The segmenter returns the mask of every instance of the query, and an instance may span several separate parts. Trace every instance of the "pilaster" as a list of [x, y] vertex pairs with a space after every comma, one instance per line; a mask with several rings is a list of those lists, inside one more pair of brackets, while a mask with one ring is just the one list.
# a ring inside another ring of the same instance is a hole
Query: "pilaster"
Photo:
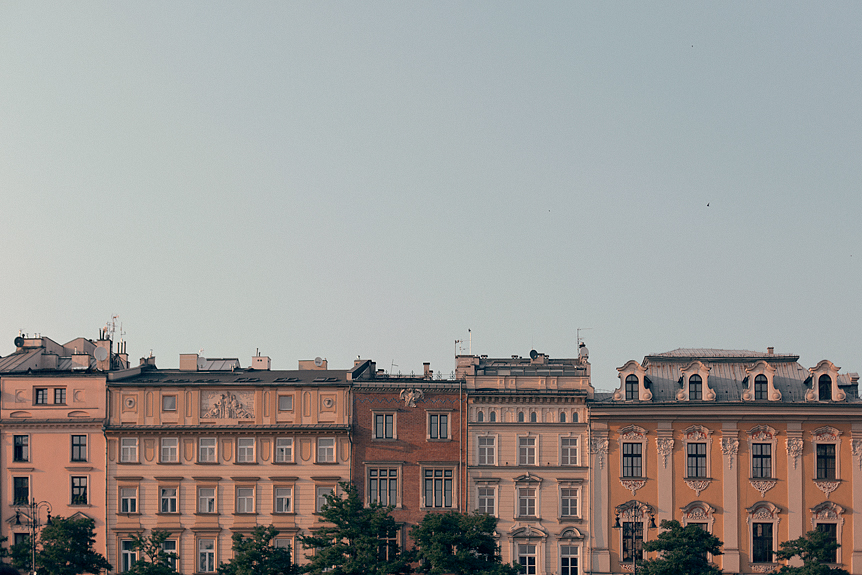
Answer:
[[721, 433], [722, 450], [723, 490], [724, 526], [723, 541], [722, 570], [726, 573], [740, 573], [739, 529], [739, 495], [738, 478], [739, 471], [738, 452], [738, 431], [736, 422], [723, 422]]
[[593, 472], [591, 481], [592, 495], [591, 501], [593, 509], [590, 528], [591, 540], [591, 570], [596, 573], [610, 573], [609, 531], [610, 501], [610, 495], [608, 488], [610, 484], [608, 467], [609, 433], [606, 425], [596, 423], [592, 431], [590, 441], [590, 464]]
[[851, 560], [851, 573], [855, 574], [862, 573], [862, 424], [854, 423], [851, 428], [852, 438], [852, 462], [850, 476], [852, 487], [853, 512], [852, 516], [853, 548]]
[[657, 428], [656, 446], [657, 454], [657, 476], [658, 498], [657, 522], [660, 526], [661, 520], [674, 520], [674, 508], [673, 501], [674, 497], [673, 456], [674, 443], [672, 421], [657, 421]]

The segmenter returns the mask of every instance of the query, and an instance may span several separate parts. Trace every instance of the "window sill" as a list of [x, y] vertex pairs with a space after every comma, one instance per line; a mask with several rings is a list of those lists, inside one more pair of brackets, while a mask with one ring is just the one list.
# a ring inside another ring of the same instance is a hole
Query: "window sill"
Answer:
[[199, 465], [205, 465], [203, 466], [212, 465], [219, 465], [219, 461], [198, 461], [194, 464]]
[[274, 460], [273, 465], [294, 465], [297, 463], [294, 461], [275, 461]]
[[441, 438], [443, 439], [437, 438], [438, 439], [431, 438], [427, 438], [427, 441], [430, 442], [436, 443], [441, 442], [439, 443], [446, 442], [451, 442], [452, 440], [453, 439], [447, 438]]
[[336, 465], [339, 463], [334, 461], [330, 462], [328, 461], [320, 462], [322, 461], [317, 461], [316, 460], [315, 465]]
[[156, 464], [159, 465], [180, 465], [180, 462], [178, 461], [160, 461]]
[[540, 520], [542, 519], [536, 516], [520, 516], [515, 518], [519, 521], [536, 522], [542, 521]]
[[211, 517], [215, 517], [219, 515], [219, 513], [215, 512], [196, 512], [192, 515], [198, 516], [202, 516], [207, 517], [207, 516]]
[[80, 508], [87, 508], [92, 507], [92, 505], [87, 503], [70, 503], [69, 507]]
[[234, 461], [234, 465], [248, 466], [253, 465], [258, 465], [258, 462], [255, 461], [251, 462], [240, 461], [236, 461], [235, 463]]
[[139, 516], [142, 514], [139, 512], [117, 512], [116, 516], [127, 517]]
[[250, 517], [252, 516], [256, 516], [259, 514], [256, 512], [240, 512], [238, 513], [236, 512], [231, 515], [236, 516], [246, 516]]
[[177, 517], [181, 514], [178, 512], [156, 512], [157, 517], [158, 516], [177, 516]]
[[140, 462], [138, 461], [119, 461], [118, 464], [123, 465], [140, 465]]
[[294, 516], [297, 514], [294, 512], [273, 512], [272, 515], [277, 516]]
[[[648, 478], [644, 476], [621, 476], [620, 479], [621, 481], [628, 480], [636, 480], [634, 481], [643, 480], [647, 480]], [[692, 479], [690, 478], [685, 478], [688, 479]]]
[[563, 516], [558, 518], [558, 521], [562, 523], [580, 523], [584, 520], [581, 517], [577, 516]]

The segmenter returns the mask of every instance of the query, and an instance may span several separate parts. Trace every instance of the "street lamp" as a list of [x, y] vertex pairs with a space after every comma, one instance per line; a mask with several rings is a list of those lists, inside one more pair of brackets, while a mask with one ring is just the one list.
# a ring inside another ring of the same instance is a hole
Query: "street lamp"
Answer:
[[48, 501], [41, 501], [37, 502], [32, 498], [30, 501], [14, 506], [16, 512], [14, 525], [25, 525], [29, 527], [30, 533], [31, 557], [31, 574], [36, 575], [36, 534], [38, 529], [41, 525], [39, 519], [40, 510], [45, 509], [47, 513], [46, 524], [50, 525], [52, 520], [51, 515], [52, 507]]
[[[615, 529], [622, 529], [623, 545], [621, 556], [625, 554], [625, 549], [629, 549], [629, 554], [631, 561], [631, 571], [636, 574], [636, 563], [637, 559], [636, 546], [638, 539], [637, 534], [637, 528], [646, 517], [649, 517], [648, 529], [652, 529], [656, 528], [655, 517], [655, 511], [651, 506], [635, 501], [631, 501], [616, 507], [615, 513], [615, 521], [613, 527]], [[620, 518], [621, 514], [626, 519], [630, 519], [630, 521], [624, 521], [621, 525]], [[642, 530], [640, 540], [644, 540]]]

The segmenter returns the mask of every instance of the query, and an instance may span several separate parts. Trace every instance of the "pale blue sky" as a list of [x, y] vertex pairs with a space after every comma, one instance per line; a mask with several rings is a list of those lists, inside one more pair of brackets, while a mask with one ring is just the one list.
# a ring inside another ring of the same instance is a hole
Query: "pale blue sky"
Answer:
[[64, 342], [81, 335], [93, 338], [112, 314], [119, 314], [134, 363], [152, 349], [160, 367], [176, 367], [179, 353], [237, 357], [247, 366], [256, 348], [273, 358], [273, 368], [295, 369], [297, 359], [328, 357], [331, 367], [348, 368], [357, 354], [400, 372], [421, 371], [423, 361], [448, 374], [454, 367], [454, 343], [472, 329], [474, 354], [526, 355], [532, 347], [555, 357], [574, 357], [579, 326], [590, 350], [595, 387], [616, 387], [616, 367], [647, 354], [683, 347], [713, 347], [797, 353], [806, 367], [828, 358], [847, 371], [862, 371], [859, 340], [862, 245], [862, 2], [583, 3], [575, 2], [42, 3], [0, 1], [0, 338], [0, 355], [9, 354], [19, 328]]

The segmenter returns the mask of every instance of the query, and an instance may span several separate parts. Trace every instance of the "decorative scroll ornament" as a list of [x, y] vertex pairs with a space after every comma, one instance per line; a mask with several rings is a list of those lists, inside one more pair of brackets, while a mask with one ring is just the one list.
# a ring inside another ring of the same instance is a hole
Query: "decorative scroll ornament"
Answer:
[[777, 483], [777, 481], [773, 479], [750, 479], [750, 483], [756, 490], [760, 492], [762, 498], [764, 497], [766, 492], [773, 488]]
[[603, 468], [604, 458], [607, 455], [608, 451], [609, 442], [607, 438], [598, 438], [594, 437], [590, 439], [590, 452], [597, 455], [600, 468]]
[[632, 495], [635, 495], [636, 491], [643, 487], [645, 484], [646, 480], [642, 479], [620, 479], [622, 486], [631, 491]]
[[620, 439], [629, 441], [634, 440], [643, 440], [646, 434], [646, 430], [638, 426], [633, 425], [620, 429]]
[[253, 407], [245, 407], [253, 403], [253, 398], [251, 392], [243, 393], [240, 392], [236, 393], [226, 392], [215, 398], [217, 394], [213, 394], [209, 397], [203, 398], [202, 418], [229, 419], [245, 419], [254, 417]]
[[750, 566], [751, 570], [755, 573], [770, 573], [774, 571], [776, 567], [776, 564], [765, 563], [760, 564], [751, 564]]
[[750, 430], [749, 435], [752, 440], [757, 441], [768, 441], [774, 439], [776, 434], [775, 430], [769, 426], [764, 425], [760, 425]]
[[815, 484], [826, 496], [828, 498], [832, 492], [836, 490], [840, 485], [840, 481], [832, 480], [820, 480], [814, 479]]
[[712, 479], [683, 479], [688, 487], [695, 491], [697, 496], [710, 485]]
[[674, 439], [670, 438], [656, 438], [656, 444], [658, 453], [662, 456], [664, 468], [667, 468], [668, 457], [672, 452], [674, 444]]
[[400, 393], [400, 398], [405, 402], [406, 406], [410, 407], [415, 408], [417, 401], [422, 401], [424, 398], [424, 392], [420, 389], [403, 389]]
[[684, 433], [685, 438], [690, 441], [699, 441], [706, 440], [711, 431], [702, 426], [698, 425], [694, 425], [686, 429]]
[[830, 501], [822, 503], [811, 509], [812, 516], [811, 514], [812, 529], [816, 529], [817, 523], [822, 521], [833, 522], [843, 525], [844, 519], [842, 516], [845, 510], [842, 506]]
[[837, 443], [842, 432], [834, 427], [828, 426], [823, 426], [813, 431], [812, 435], [814, 442], [830, 442]]
[[801, 438], [787, 438], [786, 443], [788, 453], [793, 459], [794, 470], [797, 467], [798, 459], [801, 455], [803, 450], [804, 443]]
[[862, 469], [862, 439], [852, 439], [852, 454], [856, 457], [859, 462], [860, 469]]
[[626, 562], [621, 564], [621, 568], [623, 571], [630, 572], [634, 572], [635, 568], [635, 564], [630, 562]]
[[732, 470], [734, 458], [738, 452], [739, 443], [738, 439], [730, 437], [726, 437], [721, 439], [721, 448], [724, 455], [728, 457], [728, 468]]

